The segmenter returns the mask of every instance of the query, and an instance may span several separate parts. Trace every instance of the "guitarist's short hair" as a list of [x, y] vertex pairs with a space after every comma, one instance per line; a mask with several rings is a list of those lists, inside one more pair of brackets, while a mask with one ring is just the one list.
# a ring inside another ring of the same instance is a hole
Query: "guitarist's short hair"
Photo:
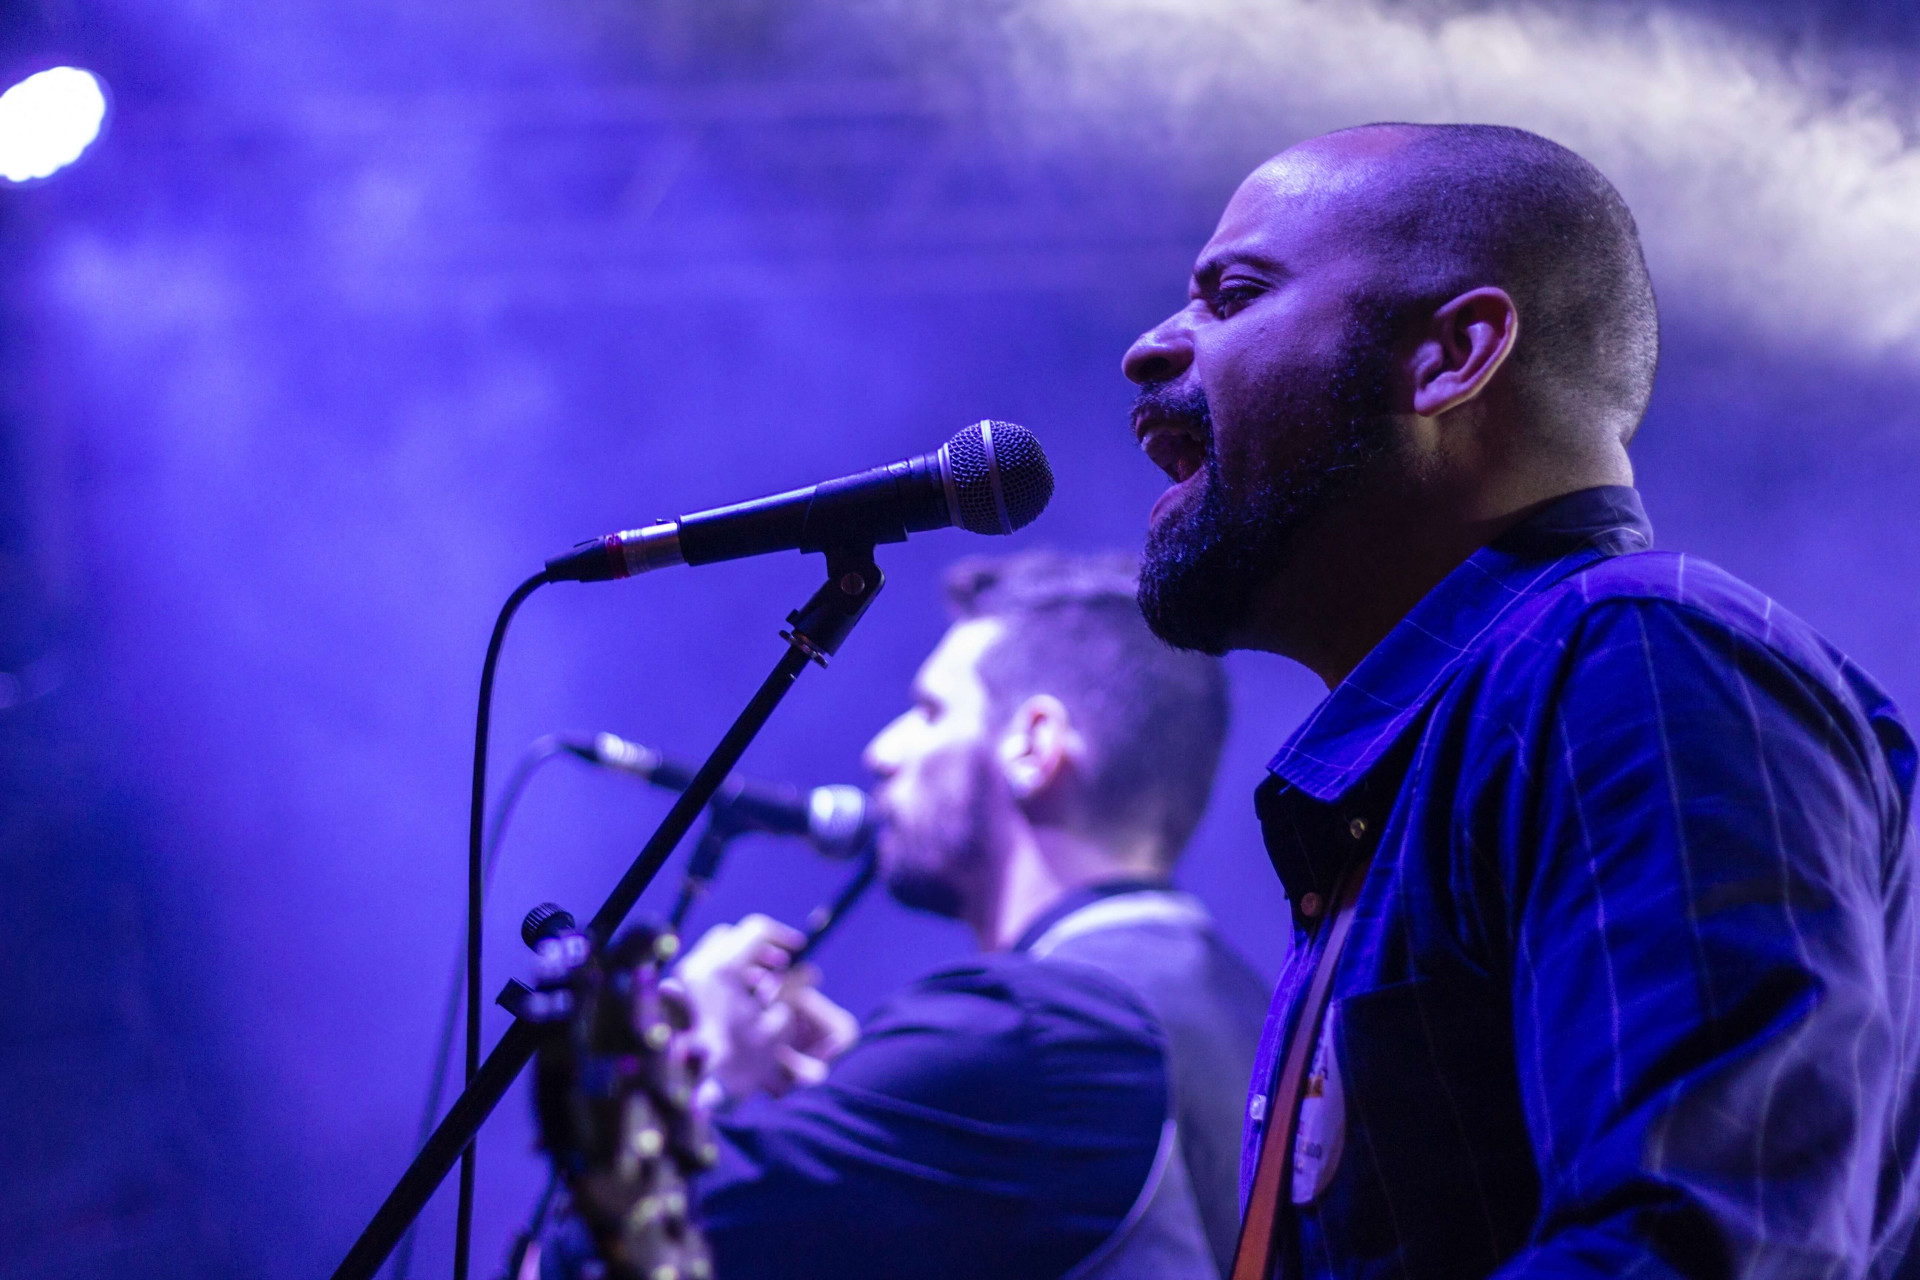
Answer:
[[989, 714], [999, 728], [1027, 697], [1047, 693], [1059, 699], [1089, 745], [1090, 820], [1097, 831], [1152, 834], [1163, 860], [1170, 865], [1187, 843], [1206, 808], [1228, 723], [1228, 683], [1218, 658], [1174, 649], [1150, 633], [1136, 603], [1137, 562], [1123, 553], [1079, 555], [1039, 549], [1003, 557], [974, 557], [955, 563], [945, 578], [946, 594], [957, 620], [992, 619], [1002, 623], [1004, 633], [979, 660], [977, 671], [989, 699]]

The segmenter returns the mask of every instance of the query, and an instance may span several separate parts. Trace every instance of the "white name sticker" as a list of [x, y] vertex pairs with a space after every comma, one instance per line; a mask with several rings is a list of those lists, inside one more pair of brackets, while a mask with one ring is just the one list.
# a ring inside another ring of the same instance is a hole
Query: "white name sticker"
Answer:
[[1336, 1049], [1338, 1004], [1330, 1005], [1320, 1030], [1308, 1076], [1304, 1085], [1293, 1151], [1292, 1204], [1307, 1205], [1323, 1194], [1333, 1177], [1344, 1149], [1345, 1107]]

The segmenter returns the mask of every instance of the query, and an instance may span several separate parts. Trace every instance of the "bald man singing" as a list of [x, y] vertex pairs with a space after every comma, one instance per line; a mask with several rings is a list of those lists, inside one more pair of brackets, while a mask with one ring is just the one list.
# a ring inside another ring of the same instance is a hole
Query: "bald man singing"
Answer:
[[1911, 1277], [1920, 1028], [1914, 880], [1914, 738], [1874, 681], [1786, 609], [1707, 562], [1654, 548], [1627, 449], [1650, 398], [1657, 353], [1656, 307], [1633, 220], [1616, 190], [1586, 161], [1548, 140], [1507, 127], [1380, 125], [1312, 139], [1258, 168], [1235, 193], [1192, 273], [1188, 304], [1133, 344], [1124, 369], [1140, 389], [1132, 427], [1173, 483], [1152, 509], [1139, 602], [1162, 638], [1204, 652], [1264, 649], [1307, 665], [1331, 692], [1280, 749], [1255, 797], [1269, 853], [1291, 900], [1294, 947], [1272, 1007], [1251, 1093], [1242, 1165], [1243, 1223], [1233, 1277]]

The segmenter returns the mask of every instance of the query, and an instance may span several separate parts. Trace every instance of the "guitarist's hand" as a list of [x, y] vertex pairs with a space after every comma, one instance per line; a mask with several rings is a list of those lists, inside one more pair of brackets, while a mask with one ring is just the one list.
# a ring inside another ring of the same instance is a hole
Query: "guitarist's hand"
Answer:
[[827, 1063], [858, 1036], [855, 1020], [816, 989], [813, 969], [792, 966], [792, 952], [805, 942], [802, 933], [757, 913], [734, 925], [717, 926], [704, 935], [677, 966], [674, 982], [683, 990], [695, 1016], [691, 1035], [702, 1056], [708, 1077], [722, 1100], [738, 1099], [758, 1090], [778, 1096], [797, 1084], [813, 1083], [824, 1077]]
[[818, 971], [808, 964], [790, 970], [782, 985], [780, 998], [794, 1013], [794, 1034], [791, 1043], [779, 1050], [780, 1061], [792, 1084], [814, 1084], [825, 1078], [828, 1064], [858, 1040], [859, 1026], [853, 1015], [817, 990]]

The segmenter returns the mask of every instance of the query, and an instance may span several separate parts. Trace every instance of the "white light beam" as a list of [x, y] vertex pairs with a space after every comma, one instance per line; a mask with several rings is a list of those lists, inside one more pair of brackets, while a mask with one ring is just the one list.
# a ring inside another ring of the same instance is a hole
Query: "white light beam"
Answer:
[[63, 65], [32, 75], [0, 95], [0, 178], [15, 184], [42, 179], [77, 160], [99, 134], [108, 106], [102, 84], [91, 72]]

